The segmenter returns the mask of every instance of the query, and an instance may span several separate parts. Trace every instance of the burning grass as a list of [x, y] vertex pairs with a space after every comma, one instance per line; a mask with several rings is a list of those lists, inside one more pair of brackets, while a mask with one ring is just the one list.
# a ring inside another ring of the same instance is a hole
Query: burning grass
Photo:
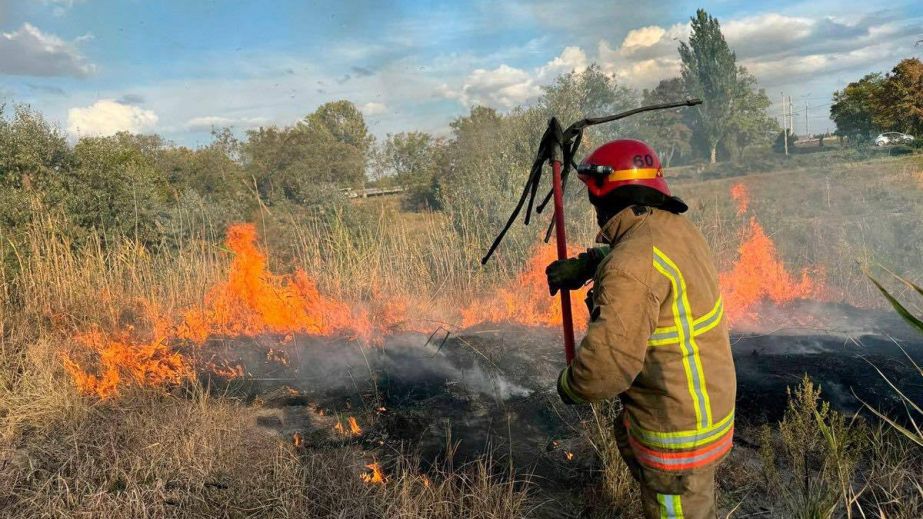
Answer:
[[[534, 516], [536, 501], [560, 500], [558, 510], [633, 509], [631, 482], [612, 456], [569, 445], [554, 456], [566, 470], [591, 472], [584, 463], [598, 456], [606, 460], [603, 486], [588, 492], [600, 479], [582, 480], [553, 497], [485, 458], [464, 467], [422, 470], [408, 457], [384, 458], [374, 445], [376, 401], [367, 410], [329, 409], [328, 417], [351, 413], [340, 425], [349, 437], [338, 438], [335, 447], [316, 448], [315, 439], [299, 430], [282, 435], [254, 424], [259, 408], [228, 398], [209, 397], [193, 376], [203, 370], [231, 378], [248, 376], [245, 364], [226, 365], [200, 355], [206, 340], [224, 341], [231, 348], [239, 337], [253, 334], [274, 342], [265, 362], [288, 364], [291, 345], [302, 335], [332, 335], [353, 341], [329, 341], [331, 348], [377, 341], [398, 329], [430, 332], [493, 321], [555, 326], [560, 311], [544, 286], [543, 268], [552, 258], [550, 250], [511, 240], [500, 261], [483, 271], [471, 259], [482, 246], [438, 214], [410, 218], [384, 212], [355, 231], [339, 215], [306, 223], [264, 214], [267, 224], [232, 227], [225, 249], [204, 240], [189, 240], [176, 250], [153, 253], [132, 240], [92, 235], [79, 247], [70, 242], [52, 218], [37, 215], [12, 268], [3, 270], [0, 348], [0, 510], [13, 516], [336, 516], [346, 509], [358, 517]], [[792, 225], [786, 218], [810, 207], [788, 190], [781, 195], [765, 187], [788, 177], [747, 178], [747, 189], [716, 183], [690, 187], [693, 212], [718, 253], [729, 316], [739, 320], [753, 315], [761, 301], [784, 305], [792, 299], [836, 294], [851, 302], [868, 300], [850, 272], [859, 245], [885, 237], [890, 213], [868, 220], [868, 206], [896, 208], [896, 218], [912, 227], [918, 206], [909, 206], [884, 180], [861, 192], [863, 211], [839, 220], [849, 233], [825, 232], [823, 225], [803, 239], [805, 222], [818, 222], [813, 212]], [[889, 433], [869, 433], [861, 458], [857, 485], [868, 484], [866, 513], [878, 503], [889, 517], [918, 517], [921, 507], [919, 450], [910, 449]], [[765, 504], [765, 482], [725, 479], [724, 503], [730, 498]], [[835, 178], [826, 212], [845, 211], [853, 199], [835, 190], [852, 182]], [[740, 475], [761, 473], [751, 453], [724, 472]], [[813, 200], [824, 200], [823, 182], [807, 187]], [[371, 465], [376, 462], [383, 484], [366, 484], [361, 476], [376, 477]], [[500, 354], [474, 342], [490, 360]], [[537, 359], [552, 370], [558, 356]], [[589, 429], [593, 422], [573, 421], [574, 428]], [[578, 295], [574, 315], [585, 316]], [[576, 232], [587, 244], [593, 234]], [[848, 178], [861, 182], [863, 171]]]

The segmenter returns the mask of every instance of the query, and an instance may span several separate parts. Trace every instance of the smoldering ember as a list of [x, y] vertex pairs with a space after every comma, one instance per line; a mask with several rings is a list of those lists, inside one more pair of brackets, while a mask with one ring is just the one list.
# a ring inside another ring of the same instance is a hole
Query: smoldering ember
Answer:
[[901, 0], [885, 8], [853, 2], [774, 5], [736, 1], [692, 12], [676, 3], [617, 6], [590, 2], [318, 3], [134, 3], [12, 0], [0, 7], [0, 517], [723, 518], [923, 518], [923, 64], [919, 58], [922, 6]]

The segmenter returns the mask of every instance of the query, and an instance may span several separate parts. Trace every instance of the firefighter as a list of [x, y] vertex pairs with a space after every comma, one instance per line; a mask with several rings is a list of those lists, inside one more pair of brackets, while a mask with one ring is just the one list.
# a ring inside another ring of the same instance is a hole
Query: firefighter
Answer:
[[651, 518], [715, 518], [715, 468], [732, 447], [736, 378], [713, 257], [700, 231], [683, 214], [689, 207], [669, 191], [657, 153], [644, 142], [626, 139], [609, 142], [592, 152], [576, 170], [586, 186], [601, 230], [596, 240], [605, 245], [576, 257], [551, 263], [546, 270], [551, 291], [579, 288], [592, 277], [594, 285], [587, 299], [591, 317], [587, 332], [571, 364], [560, 373], [557, 390], [566, 404], [588, 403], [620, 396], [623, 409], [614, 426], [620, 451], [633, 476], [640, 482], [644, 515]]

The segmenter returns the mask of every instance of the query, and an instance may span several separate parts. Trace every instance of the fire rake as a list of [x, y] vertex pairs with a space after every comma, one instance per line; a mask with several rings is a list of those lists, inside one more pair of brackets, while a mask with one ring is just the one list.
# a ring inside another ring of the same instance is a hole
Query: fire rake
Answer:
[[[581, 143], [584, 128], [625, 118], [642, 112], [697, 105], [703, 102], [699, 99], [688, 99], [684, 101], [644, 106], [609, 116], [581, 119], [564, 130], [556, 117], [551, 118], [539, 144], [538, 151], [520, 198], [503, 229], [499, 233], [481, 261], [482, 266], [487, 263], [527, 202], [524, 224], [529, 225], [534, 207], [536, 213], [541, 213], [550, 201], [553, 200], [554, 213], [545, 236], [545, 243], [549, 241], [552, 231], [555, 231], [557, 255], [559, 260], [567, 259], [567, 249], [564, 220], [564, 191], [570, 170], [576, 168], [574, 157]], [[566, 362], [570, 365], [575, 353], [575, 344], [570, 295], [568, 289], [561, 289], [560, 293]], [[536, 207], [535, 201], [545, 163], [551, 164], [552, 174], [552, 188]]]

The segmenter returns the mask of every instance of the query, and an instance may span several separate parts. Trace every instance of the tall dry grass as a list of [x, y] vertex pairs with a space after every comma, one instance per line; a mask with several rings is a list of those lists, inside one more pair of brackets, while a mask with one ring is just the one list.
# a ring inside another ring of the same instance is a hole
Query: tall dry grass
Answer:
[[[390, 468], [392, 484], [371, 488], [357, 480], [363, 453], [350, 449], [320, 453], [299, 452], [255, 425], [256, 409], [191, 388], [173, 395], [137, 390], [104, 404], [79, 396], [59, 361], [75, 333], [95, 325], [107, 330], [139, 324], [139, 301], [156, 301], [166, 313], [200, 303], [211, 285], [223, 277], [230, 257], [206, 222], [177, 234], [185, 237], [156, 254], [129, 237], [115, 238], [91, 234], [76, 245], [54, 215], [37, 211], [24, 237], [2, 236], [3, 257], [13, 260], [2, 271], [0, 297], [0, 513], [21, 517], [79, 515], [125, 517], [200, 516], [291, 516], [338, 517], [348, 510], [362, 516], [471, 516], [516, 517], [529, 515], [535, 502], [524, 485], [484, 460], [465, 471], [445, 472], [425, 488], [410, 462]], [[263, 214], [257, 220], [275, 272], [301, 267], [317, 278], [324, 292], [351, 301], [396, 295], [415, 300], [429, 315], [450, 316], [473, 297], [510, 282], [532, 252], [544, 226], [537, 224], [509, 240], [486, 269], [477, 262], [486, 247], [484, 229], [458, 229], [444, 213], [405, 214], [384, 203], [322, 215]], [[827, 281], [860, 305], [882, 304], [853, 261], [873, 256], [912, 278], [919, 278], [919, 259], [906, 250], [901, 232], [919, 233], [923, 217], [917, 166], [886, 171], [880, 180], [870, 181], [861, 198], [840, 203], [869, 172], [865, 165], [817, 175], [806, 189], [800, 182], [803, 172], [746, 177], [753, 192], [757, 214], [792, 268], [817, 264], [827, 266]], [[890, 517], [912, 517], [923, 508], [919, 479], [919, 457], [889, 434], [870, 437], [860, 468], [865, 512], [880, 509]], [[726, 194], [733, 180], [675, 186], [693, 208], [690, 215], [699, 224], [721, 262], [733, 260], [742, 221]], [[633, 483], [604, 433], [608, 418], [600, 413], [592, 437], [607, 465], [603, 478], [611, 509], [632, 510]], [[570, 211], [572, 244], [592, 245], [595, 220], [584, 205]], [[870, 216], [862, 207], [877, 208]]]

